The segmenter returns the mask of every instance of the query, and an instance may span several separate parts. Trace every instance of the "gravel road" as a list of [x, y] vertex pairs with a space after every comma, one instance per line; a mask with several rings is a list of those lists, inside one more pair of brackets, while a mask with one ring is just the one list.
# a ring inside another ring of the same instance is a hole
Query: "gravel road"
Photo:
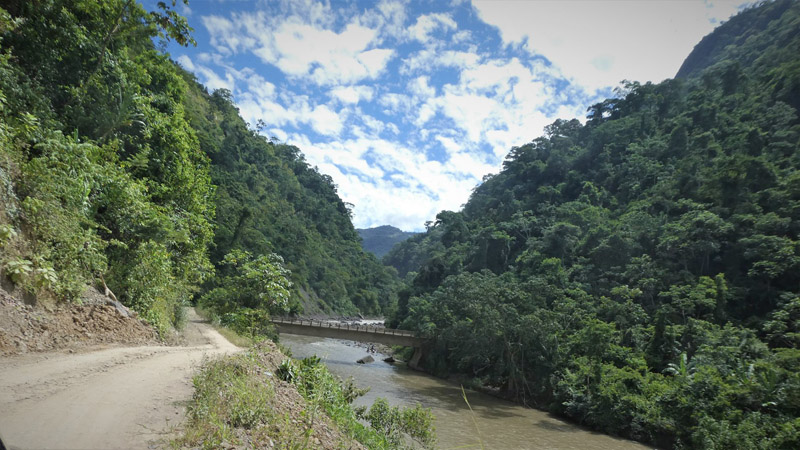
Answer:
[[170, 434], [184, 420], [184, 403], [192, 396], [191, 377], [204, 357], [234, 352], [240, 350], [199, 318], [193, 310], [189, 310], [189, 321], [185, 330], [186, 344], [182, 346], [158, 346], [118, 347], [75, 354], [63, 353], [46, 353], [0, 358], [0, 436], [8, 448], [15, 449], [142, 449], [164, 447]]

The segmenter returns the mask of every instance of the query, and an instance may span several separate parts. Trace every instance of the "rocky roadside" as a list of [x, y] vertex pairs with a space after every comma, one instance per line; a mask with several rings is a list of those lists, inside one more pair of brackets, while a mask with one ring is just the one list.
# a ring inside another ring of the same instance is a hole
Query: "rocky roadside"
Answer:
[[138, 345], [158, 344], [160, 342], [153, 328], [119, 304], [113, 305], [101, 294], [93, 288], [88, 288], [81, 304], [64, 303], [51, 307], [28, 305], [0, 287], [0, 357], [34, 352], [57, 351], [65, 350], [73, 352], [113, 344]]

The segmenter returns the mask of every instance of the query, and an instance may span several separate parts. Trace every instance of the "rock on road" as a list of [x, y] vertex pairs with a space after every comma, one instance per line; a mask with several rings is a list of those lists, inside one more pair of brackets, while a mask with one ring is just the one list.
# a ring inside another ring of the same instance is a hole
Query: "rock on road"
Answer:
[[202, 322], [193, 310], [189, 310], [189, 320], [185, 333], [189, 344], [182, 346], [158, 346], [118, 347], [76, 354], [54, 353], [25, 355], [0, 359], [0, 436], [8, 448], [15, 449], [116, 449], [155, 448], [165, 446], [165, 439], [184, 419], [184, 404], [192, 395], [191, 377], [204, 357], [240, 351], [209, 325]]

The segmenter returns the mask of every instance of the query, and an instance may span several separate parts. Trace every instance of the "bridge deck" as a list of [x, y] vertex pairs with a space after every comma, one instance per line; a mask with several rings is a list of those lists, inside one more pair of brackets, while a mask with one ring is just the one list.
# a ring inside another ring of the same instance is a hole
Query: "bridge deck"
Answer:
[[414, 333], [406, 330], [400, 330], [369, 326], [326, 322], [317, 320], [299, 319], [281, 319], [273, 318], [272, 322], [277, 326], [279, 333], [306, 335], [351, 340], [362, 342], [374, 342], [389, 345], [397, 345], [418, 347], [422, 344], [423, 339], [416, 337]]

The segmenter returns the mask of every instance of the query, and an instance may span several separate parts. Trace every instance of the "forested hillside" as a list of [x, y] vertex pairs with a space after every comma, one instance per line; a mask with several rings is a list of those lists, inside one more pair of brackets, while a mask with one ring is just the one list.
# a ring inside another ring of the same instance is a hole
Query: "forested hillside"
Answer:
[[88, 284], [109, 290], [163, 332], [181, 320], [182, 305], [198, 299], [214, 312], [234, 324], [253, 324], [270, 314], [311, 309], [344, 313], [376, 313], [393, 305], [395, 276], [362, 250], [348, 213], [329, 177], [308, 166], [298, 148], [263, 139], [240, 118], [228, 92], [209, 94], [160, 50], [165, 39], [191, 46], [191, 31], [185, 19], [173, 11], [174, 2], [161, 3], [157, 11], [148, 11], [132, 0], [47, 0], [34, 2], [5, 2], [0, 14], [0, 266], [4, 283], [40, 299], [75, 302]]
[[[196, 131], [200, 145], [210, 159], [211, 179], [216, 188], [216, 213], [214, 243], [210, 253], [211, 261], [227, 275], [223, 258], [233, 250], [244, 250], [254, 255], [279, 254], [290, 271], [298, 299], [308, 308], [323, 312], [377, 314], [395, 306], [397, 277], [371, 254], [362, 250], [359, 237], [351, 222], [350, 211], [339, 197], [331, 178], [310, 167], [297, 147], [270, 141], [249, 128], [239, 114], [228, 91], [220, 90], [209, 96], [190, 74], [184, 72], [189, 88], [184, 104], [189, 122]], [[218, 288], [226, 282], [218, 278], [211, 285]], [[231, 297], [234, 292], [217, 292], [218, 296]]]
[[485, 178], [461, 212], [441, 212], [427, 233], [399, 244], [385, 259], [411, 280], [399, 298], [398, 313], [391, 323], [435, 339], [423, 363], [434, 373], [463, 375], [526, 403], [548, 409], [596, 429], [672, 448], [800, 448], [800, 101], [800, 2], [778, 1], [760, 5], [732, 19], [700, 43], [681, 70], [682, 77], [657, 84], [625, 82], [614, 97], [589, 107], [586, 123], [559, 120], [546, 128], [545, 135], [510, 151], [500, 173]]
[[367, 251], [373, 254], [378, 258], [382, 258], [387, 253], [398, 243], [403, 241], [417, 234], [413, 232], [406, 232], [389, 225], [365, 229], [356, 229], [362, 240], [362, 248]]

